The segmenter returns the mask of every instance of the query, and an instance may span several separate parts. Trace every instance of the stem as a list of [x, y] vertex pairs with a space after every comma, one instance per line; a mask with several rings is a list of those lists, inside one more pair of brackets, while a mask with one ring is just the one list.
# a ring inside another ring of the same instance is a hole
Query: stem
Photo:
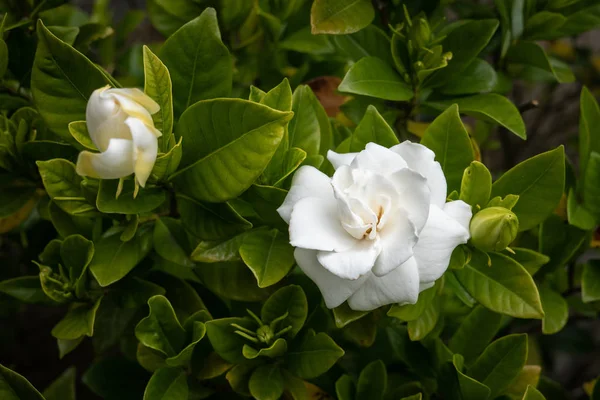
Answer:
[[259, 327], [263, 325], [263, 324], [260, 318], [250, 310], [248, 309], [247, 308], [247, 313], [258, 323]]
[[273, 338], [275, 338], [275, 339], [283, 335], [292, 329], [292, 327], [291, 325], [283, 329], [277, 333], [275, 334]]
[[252, 341], [253, 343], [260, 344], [259, 340], [258, 339], [247, 334], [241, 331], [236, 330], [236, 331], [233, 332], [239, 335], [248, 340]]
[[255, 332], [252, 331], [239, 325], [235, 323], [232, 323], [231, 326], [241, 331], [253, 336], [255, 335]]

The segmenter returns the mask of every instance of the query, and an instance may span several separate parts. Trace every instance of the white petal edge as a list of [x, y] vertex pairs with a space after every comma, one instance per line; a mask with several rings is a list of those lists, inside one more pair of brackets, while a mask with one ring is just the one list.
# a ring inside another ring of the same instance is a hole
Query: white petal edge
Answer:
[[413, 304], [417, 302], [419, 291], [419, 273], [417, 264], [414, 258], [410, 258], [404, 263], [385, 276], [379, 277], [369, 273], [368, 280], [348, 299], [348, 303], [351, 309], [358, 311], [370, 311], [375, 309], [384, 305], [396, 303], [401, 304]]
[[158, 147], [158, 142], [154, 132], [143, 122], [136, 118], [129, 118], [124, 122], [130, 127], [134, 148], [134, 171], [136, 179], [141, 187], [145, 187], [146, 182], [152, 171], [157, 157]]
[[425, 177], [414, 171], [406, 168], [395, 172], [389, 177], [398, 192], [396, 203], [406, 210], [410, 219], [419, 233], [422, 230], [427, 220], [429, 213], [429, 206], [431, 203], [431, 192]]
[[352, 162], [350, 166], [357, 169], [373, 171], [384, 176], [388, 176], [396, 171], [408, 167], [407, 163], [403, 158], [403, 157], [387, 148], [372, 142], [366, 145], [365, 149], [358, 154]]
[[447, 183], [440, 164], [435, 161], [435, 154], [429, 149], [421, 144], [413, 143], [409, 141], [405, 141], [390, 148], [394, 152], [402, 157], [407, 163], [409, 168], [421, 174], [426, 178], [431, 194], [431, 203], [442, 208], [446, 201], [447, 191]]
[[461, 200], [457, 200], [445, 204], [443, 209], [445, 213], [454, 219], [464, 227], [467, 232], [469, 232], [469, 228], [472, 215], [472, 210], [470, 205]]
[[449, 264], [451, 255], [453, 251], [458, 245], [466, 243], [469, 238], [469, 231], [452, 217], [435, 205], [432, 205], [427, 223], [420, 234], [418, 242], [413, 249], [415, 258], [418, 264], [420, 279], [421, 282], [430, 282], [439, 279], [447, 269]]
[[381, 277], [386, 275], [403, 264], [413, 256], [413, 248], [417, 242], [418, 238], [416, 230], [413, 224], [410, 220], [406, 211], [401, 208], [392, 211], [393, 213], [380, 234], [381, 252], [375, 263], [372, 271], [376, 276]]
[[120, 139], [111, 139], [106, 151], [102, 153], [92, 153], [87, 151], [83, 151], [79, 154], [76, 167], [76, 171], [79, 175], [105, 179], [115, 179], [125, 177], [134, 173], [134, 149], [132, 140]]
[[365, 274], [371, 270], [381, 250], [381, 247], [378, 240], [372, 240], [364, 239], [357, 242], [353, 248], [343, 252], [318, 251], [317, 256], [318, 261], [328, 271], [341, 278], [354, 280]]
[[336, 200], [334, 199], [329, 200], [315, 197], [307, 197], [297, 202], [293, 208], [289, 224], [290, 244], [295, 247], [317, 250], [328, 251], [345, 251], [353, 247], [357, 244], [357, 240], [348, 233], [342, 226], [338, 216]]
[[308, 197], [317, 197], [330, 200], [334, 199], [333, 190], [331, 186], [331, 178], [312, 166], [302, 166], [294, 174], [291, 187], [282, 205], [277, 210], [282, 219], [289, 224], [293, 208], [298, 201]]
[[331, 150], [329, 150], [327, 154], [327, 158], [336, 170], [341, 166], [346, 165], [350, 165], [358, 153], [337, 153]]
[[311, 250], [296, 248], [294, 254], [297, 263], [300, 268], [318, 287], [325, 301], [326, 306], [331, 309], [337, 307], [343, 303], [354, 293], [361, 287], [367, 278], [367, 275], [355, 280], [344, 279], [337, 276], [326, 270], [317, 260], [317, 251]]

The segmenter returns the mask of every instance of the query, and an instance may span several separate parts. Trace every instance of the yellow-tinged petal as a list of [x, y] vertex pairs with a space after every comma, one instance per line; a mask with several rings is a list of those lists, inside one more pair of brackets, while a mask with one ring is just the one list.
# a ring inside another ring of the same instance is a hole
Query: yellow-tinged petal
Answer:
[[137, 118], [129, 118], [125, 121], [131, 131], [133, 141], [134, 153], [134, 170], [136, 179], [140, 186], [144, 187], [149, 176], [152, 170], [157, 157], [158, 145], [157, 138], [153, 130]]
[[124, 139], [111, 139], [106, 151], [101, 153], [94, 153], [86, 151], [82, 151], [79, 155], [76, 167], [76, 171], [79, 175], [105, 179], [115, 179], [128, 176], [134, 172], [134, 152], [133, 141]]

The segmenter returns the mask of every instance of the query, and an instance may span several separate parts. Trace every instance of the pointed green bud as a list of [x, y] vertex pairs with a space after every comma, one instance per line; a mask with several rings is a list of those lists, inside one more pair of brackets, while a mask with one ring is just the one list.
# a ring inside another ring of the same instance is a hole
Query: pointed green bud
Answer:
[[427, 47], [430, 43], [432, 34], [431, 35], [431, 30], [427, 21], [425, 18], [419, 18], [414, 21], [413, 20], [413, 24], [411, 28], [412, 38], [419, 48]]
[[519, 224], [517, 216], [511, 211], [502, 207], [490, 207], [482, 210], [473, 217], [470, 224], [471, 242], [474, 246], [484, 251], [502, 251], [515, 239], [518, 231]]

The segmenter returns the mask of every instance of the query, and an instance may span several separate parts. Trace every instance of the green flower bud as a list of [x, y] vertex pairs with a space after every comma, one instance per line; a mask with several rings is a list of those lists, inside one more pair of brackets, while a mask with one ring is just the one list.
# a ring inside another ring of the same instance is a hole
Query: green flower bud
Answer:
[[490, 207], [482, 210], [473, 217], [470, 224], [471, 242], [474, 246], [484, 251], [502, 251], [514, 240], [517, 234], [519, 225], [517, 216], [511, 211], [502, 207]]
[[412, 28], [412, 38], [419, 48], [427, 47], [431, 39], [432, 34], [428, 23], [425, 18], [419, 18], [415, 21], [413, 21]]

